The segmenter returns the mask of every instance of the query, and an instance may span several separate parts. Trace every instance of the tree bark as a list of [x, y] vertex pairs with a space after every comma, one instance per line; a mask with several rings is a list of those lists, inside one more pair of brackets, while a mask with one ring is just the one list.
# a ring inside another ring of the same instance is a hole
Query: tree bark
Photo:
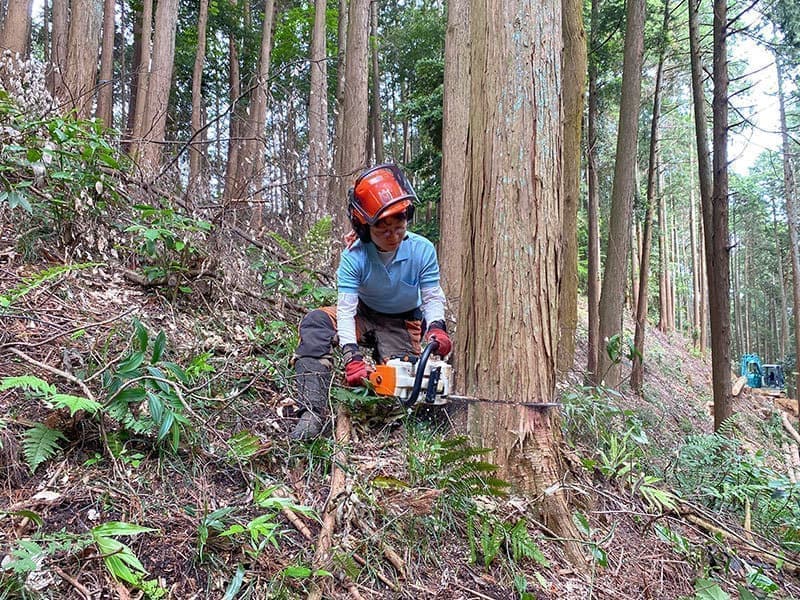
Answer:
[[249, 165], [245, 171], [246, 185], [254, 185], [253, 199], [254, 205], [251, 215], [251, 226], [254, 231], [258, 231], [263, 223], [262, 183], [264, 175], [265, 153], [265, 132], [268, 96], [269, 96], [269, 78], [272, 44], [272, 31], [274, 22], [275, 8], [275, 0], [265, 0], [265, 4], [257, 79], [257, 83], [251, 93], [250, 111], [247, 128], [247, 138], [244, 143], [245, 155], [240, 157], [240, 164]]
[[154, 171], [158, 169], [161, 163], [162, 149], [166, 128], [167, 115], [175, 54], [176, 27], [178, 14], [178, 0], [160, 0], [156, 8], [153, 41], [153, 53], [147, 91], [146, 114], [144, 125], [147, 129], [144, 137], [146, 141], [142, 153], [141, 165], [144, 169]]
[[[773, 197], [771, 205], [773, 222], [773, 234], [778, 266], [778, 280], [777, 284], [780, 292], [780, 309], [781, 313], [780, 328], [777, 337], [779, 345], [780, 360], [784, 360], [786, 356], [789, 344], [789, 332], [788, 311], [787, 294], [786, 294], [783, 250], [778, 231], [778, 220], [775, 200]], [[792, 174], [791, 169], [791, 165], [784, 165], [784, 182], [786, 181], [787, 169], [790, 180]], [[785, 182], [783, 187], [786, 189]]]
[[[470, 87], [469, 58], [469, 0], [450, 0], [447, 4], [447, 26], [445, 42], [441, 185], [442, 189], [439, 216], [441, 238], [448, 243], [439, 245], [438, 252], [444, 291], [448, 301], [448, 309], [457, 321], [459, 313], [463, 242], [461, 236], [465, 197], [465, 166], [467, 133], [469, 117], [469, 93]], [[453, 355], [455, 371], [460, 372], [458, 355]]]
[[96, 117], [101, 120], [107, 129], [113, 127], [113, 73], [115, 29], [115, 14], [116, 4], [115, 0], [104, 0], [101, 53], [101, 62], [97, 96]]
[[588, 67], [588, 75], [589, 83], [587, 129], [587, 225], [588, 229], [587, 274], [588, 332], [587, 355], [587, 383], [600, 384], [598, 369], [599, 335], [600, 264], [599, 199], [599, 184], [597, 154], [598, 91], [597, 86], [598, 73], [597, 60], [593, 53], [598, 42], [597, 35], [599, 24], [599, 0], [591, 0], [590, 43], [593, 52], [589, 54]]
[[0, 28], [0, 50], [6, 49], [23, 59], [27, 56], [30, 38], [32, 0], [8, 0], [5, 17]]
[[370, 44], [372, 88], [370, 111], [370, 134], [372, 154], [374, 158], [374, 164], [382, 164], [384, 160], [384, 152], [380, 85], [380, 77], [378, 55], [378, 0], [370, 1], [370, 23], [371, 35]]
[[309, 140], [308, 144], [309, 152], [308, 188], [306, 196], [305, 225], [307, 229], [320, 217], [327, 205], [326, 199], [328, 164], [328, 112], [327, 89], [326, 36], [326, 16], [327, 4], [326, 0], [315, 0], [315, 13], [310, 52], [310, 92], [308, 114]]
[[189, 151], [189, 179], [187, 195], [191, 204], [196, 197], [204, 197], [207, 192], [203, 168], [205, 156], [205, 147], [204, 143], [206, 138], [204, 127], [206, 122], [206, 118], [202, 92], [202, 78], [205, 61], [209, 0], [200, 0], [199, 7], [199, 15], [197, 27], [197, 45], [193, 70], [192, 84], [191, 145]]
[[690, 160], [690, 185], [689, 218], [690, 249], [691, 253], [692, 281], [692, 330], [693, 348], [698, 349], [700, 342], [700, 316], [702, 297], [702, 281], [699, 269], [697, 234], [696, 227], [696, 212], [695, 185], [693, 173], [694, 164], [694, 160]]
[[652, 232], [653, 206], [656, 199], [656, 187], [658, 175], [659, 125], [663, 76], [669, 20], [669, 0], [664, 1], [664, 11], [654, 91], [651, 122], [647, 188], [647, 201], [639, 276], [639, 291], [635, 317], [636, 323], [634, 347], [638, 351], [634, 354], [630, 382], [631, 388], [641, 396], [643, 391], [643, 359], [645, 352], [645, 337], [647, 321], [649, 267]]
[[[793, 280], [792, 290], [794, 309], [794, 330], [796, 362], [800, 360], [800, 248], [799, 244], [797, 207], [795, 203], [795, 195], [796, 191], [791, 159], [790, 139], [788, 133], [786, 111], [786, 102], [783, 85], [784, 74], [781, 59], [776, 52], [775, 59], [777, 74], [779, 105], [780, 110], [783, 164], [783, 181], [784, 187], [785, 209], [787, 215]], [[795, 381], [796, 390], [800, 388]], [[800, 368], [795, 367], [795, 371], [800, 371]]]
[[138, 158], [143, 150], [143, 138], [145, 134], [145, 122], [147, 118], [147, 99], [150, 77], [150, 63], [152, 55], [153, 15], [153, 0], [143, 0], [140, 34], [140, 50], [137, 56], [137, 68], [135, 102], [133, 103], [131, 145], [131, 155]]
[[51, 38], [50, 61], [52, 66], [52, 70], [48, 78], [48, 88], [51, 94], [55, 95], [57, 90], [61, 89], [63, 85], [63, 75], [66, 69], [68, 28], [69, 0], [53, 0], [52, 4], [51, 25], [52, 29], [51, 34]]
[[229, 97], [232, 108], [229, 120], [229, 130], [225, 177], [225, 184], [223, 192], [223, 197], [226, 203], [239, 196], [241, 192], [238, 175], [240, 167], [239, 162], [239, 156], [241, 144], [241, 136], [240, 131], [243, 127], [242, 111], [240, 102], [241, 90], [241, 78], [237, 43], [233, 35], [229, 36], [229, 81], [230, 93]]
[[667, 243], [667, 225], [665, 199], [662, 195], [658, 197], [659, 258], [659, 317], [658, 328], [661, 332], [666, 333], [670, 331], [669, 324], [669, 293], [670, 288], [669, 267], [669, 255]]
[[[727, 6], [725, 0], [714, 0], [713, 37], [714, 41], [713, 74], [714, 87], [712, 104], [713, 116], [712, 138], [713, 142], [713, 154], [712, 163], [713, 177], [710, 206], [703, 212], [706, 223], [707, 258], [709, 278], [709, 299], [711, 324], [712, 374], [714, 398], [714, 420], [715, 432], [732, 414], [731, 390], [730, 333], [730, 302], [728, 218], [728, 178], [727, 139], [728, 124], [727, 19]], [[709, 276], [714, 273], [713, 285]]]
[[57, 91], [57, 95], [69, 110], [75, 110], [79, 118], [87, 118], [91, 115], [97, 76], [97, 61], [100, 42], [100, 34], [103, 15], [103, 0], [72, 0], [67, 47], [67, 57], [61, 89]]
[[350, 0], [349, 4], [344, 81], [345, 81], [342, 113], [341, 130], [337, 132], [338, 138], [335, 142], [334, 170], [335, 174], [331, 182], [331, 198], [335, 231], [342, 232], [347, 229], [346, 210], [347, 191], [355, 174], [366, 166], [366, 141], [368, 133], [368, 62], [369, 0]]
[[572, 368], [575, 354], [575, 333], [577, 324], [578, 274], [578, 227], [577, 220], [580, 197], [581, 153], [581, 132], [583, 120], [585, 83], [587, 70], [587, 55], [586, 38], [583, 22], [583, 2], [579, 0], [562, 0], [562, 25], [564, 42], [563, 57], [563, 131], [564, 155], [562, 176], [564, 265], [559, 294], [559, 334], [557, 370], [564, 374]]
[[[627, 7], [627, 19], [624, 50], [622, 90], [614, 178], [612, 187], [611, 210], [609, 225], [609, 236], [599, 309], [599, 335], [601, 343], [607, 343], [614, 336], [623, 336], [622, 321], [626, 276], [626, 261], [629, 248], [629, 227], [634, 189], [638, 133], [644, 29], [644, 0], [629, 0]], [[609, 387], [615, 387], [621, 382], [619, 363], [615, 361], [601, 348], [598, 352], [599, 375]]]
[[[465, 243], [459, 323], [458, 353], [464, 355], [464, 389], [469, 395], [515, 402], [520, 404], [478, 403], [470, 405], [468, 418], [471, 437], [481, 447], [494, 448], [491, 459], [499, 468], [499, 474], [534, 497], [543, 498], [542, 511], [546, 525], [564, 539], [567, 555], [579, 568], [585, 564], [564, 491], [559, 488], [565, 471], [560, 452], [560, 412], [524, 406], [529, 402], [548, 402], [555, 397], [555, 368], [558, 327], [558, 286], [562, 261], [560, 256], [562, 207], [560, 178], [562, 154], [560, 102], [561, 23], [560, 2], [540, 3], [529, 0], [471, 0], [471, 83], [465, 216], [462, 237]], [[544, 493], [555, 485], [556, 493]]]

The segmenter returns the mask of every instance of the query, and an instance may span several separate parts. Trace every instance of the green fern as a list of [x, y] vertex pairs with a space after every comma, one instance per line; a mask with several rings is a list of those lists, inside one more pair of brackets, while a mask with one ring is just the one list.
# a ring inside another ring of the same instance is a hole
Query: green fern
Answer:
[[13, 289], [0, 296], [0, 307], [7, 308], [17, 300], [23, 297], [33, 290], [44, 283], [57, 278], [63, 274], [79, 270], [96, 267], [101, 263], [82, 263], [84, 264], [61, 265], [55, 266], [41, 271], [24, 279], [22, 283]]
[[23, 454], [32, 472], [42, 463], [52, 458], [61, 451], [58, 440], [66, 441], [67, 438], [59, 431], [51, 429], [40, 423], [38, 423], [24, 433], [22, 444]]
[[508, 544], [511, 550], [511, 555], [515, 563], [523, 559], [530, 559], [544, 567], [550, 567], [549, 561], [546, 558], [537, 544], [529, 534], [524, 520], [519, 520], [514, 526], [506, 526]]
[[0, 391], [12, 389], [21, 389], [27, 391], [32, 392], [38, 396], [50, 396], [56, 393], [56, 388], [38, 377], [28, 375], [16, 377], [7, 377], [0, 380]]
[[71, 417], [78, 411], [82, 410], [93, 415], [102, 409], [102, 405], [96, 401], [82, 397], [63, 394], [55, 394], [47, 400], [56, 408], [67, 408], [70, 412]]

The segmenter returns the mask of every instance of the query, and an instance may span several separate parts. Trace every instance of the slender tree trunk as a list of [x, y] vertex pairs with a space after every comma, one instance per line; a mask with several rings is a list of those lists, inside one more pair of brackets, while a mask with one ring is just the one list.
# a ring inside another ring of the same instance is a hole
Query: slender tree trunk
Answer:
[[310, 90], [308, 114], [309, 139], [308, 146], [309, 157], [308, 182], [308, 191], [306, 195], [305, 222], [306, 230], [319, 219], [327, 205], [326, 196], [329, 158], [328, 149], [328, 122], [326, 40], [326, 18], [327, 4], [326, 0], [315, 0], [315, 13], [310, 52]]
[[[642, 69], [645, 5], [644, 0], [629, 0], [627, 7], [627, 19], [624, 49], [622, 91], [610, 216], [607, 255], [603, 278], [599, 314], [600, 318], [599, 333], [601, 343], [607, 343], [612, 337], [623, 335], [622, 320], [626, 275], [626, 260], [628, 251], [629, 229], [634, 191]], [[608, 353], [601, 350], [597, 353], [600, 376], [610, 388], [618, 386], [621, 380], [619, 363], [612, 361]]]
[[[778, 266], [778, 280], [777, 284], [780, 292], [780, 312], [781, 314], [779, 336], [778, 334], [780, 359], [784, 360], [786, 356], [789, 343], [789, 333], [788, 310], [787, 296], [785, 286], [784, 260], [783, 251], [778, 231], [778, 221], [775, 200], [773, 197], [771, 206], [773, 219], [773, 234]], [[791, 177], [791, 165], [789, 165], [789, 173]], [[786, 168], [784, 171], [784, 180], [786, 175]]]
[[153, 53], [147, 91], [146, 116], [144, 123], [147, 130], [144, 136], [146, 142], [142, 150], [141, 166], [146, 170], [156, 171], [160, 166], [162, 154], [162, 145], [165, 138], [167, 115], [175, 54], [176, 27], [178, 14], [178, 0], [160, 0], [157, 5], [155, 16], [155, 25], [153, 39]]
[[711, 322], [712, 362], [712, 373], [714, 397], [714, 425], [716, 431], [732, 414], [731, 390], [730, 333], [730, 305], [728, 213], [728, 175], [727, 138], [728, 126], [727, 7], [726, 0], [714, 0], [714, 16], [713, 33], [714, 43], [713, 74], [714, 88], [712, 104], [713, 116], [713, 155], [712, 162], [713, 176], [711, 204], [703, 213], [711, 218], [706, 224], [707, 248], [709, 273], [714, 273], [714, 281], [709, 280], [709, 298]]
[[143, 0], [140, 36], [140, 51], [137, 55], [137, 68], [135, 101], [132, 120], [133, 124], [131, 140], [131, 154], [135, 157], [139, 157], [143, 151], [143, 139], [146, 133], [147, 105], [147, 100], [150, 78], [150, 63], [152, 56], [153, 10], [153, 0]]
[[69, 13], [69, 0], [53, 0], [52, 5], [52, 12], [51, 53], [50, 60], [52, 68], [48, 78], [49, 91], [54, 95], [63, 87], [63, 75], [66, 69]]
[[69, 109], [74, 109], [80, 118], [87, 118], [91, 115], [97, 76], [97, 61], [100, 42], [101, 25], [103, 17], [103, 0], [72, 0], [67, 50], [66, 70], [63, 77], [62, 86], [57, 95]]
[[584, 94], [587, 69], [587, 55], [586, 38], [583, 22], [583, 2], [579, 0], [562, 0], [562, 23], [564, 42], [563, 79], [562, 90], [564, 113], [563, 125], [564, 157], [562, 176], [563, 196], [563, 227], [564, 265], [559, 294], [559, 335], [557, 369], [561, 374], [569, 371], [573, 366], [575, 351], [575, 333], [577, 324], [578, 274], [578, 227], [577, 220], [580, 197], [581, 141], [584, 104]]
[[701, 217], [698, 221], [698, 227], [699, 233], [698, 237], [699, 267], [699, 279], [701, 296], [700, 305], [700, 353], [705, 356], [709, 345], [708, 336], [709, 331], [708, 320], [708, 282], [705, 247], [705, 238], [703, 220]]
[[193, 202], [195, 198], [203, 197], [208, 192], [203, 171], [205, 155], [205, 130], [206, 118], [202, 90], [202, 77], [205, 61], [209, 0], [199, 0], [199, 15], [197, 28], [198, 34], [197, 45], [193, 69], [192, 86], [191, 143], [189, 151], [189, 182], [187, 192], [188, 202]]
[[97, 96], [97, 103], [95, 115], [109, 128], [113, 127], [113, 93], [114, 89], [113, 78], [116, 0], [104, 0], [102, 34], [101, 62]]
[[653, 205], [656, 201], [656, 184], [658, 176], [659, 126], [661, 107], [661, 98], [666, 47], [666, 37], [669, 21], [669, 1], [665, 0], [658, 62], [654, 87], [653, 105], [651, 121], [647, 185], [647, 202], [643, 236], [643, 245], [641, 257], [638, 300], [635, 317], [636, 322], [634, 346], [637, 351], [634, 355], [630, 381], [631, 388], [641, 396], [643, 391], [643, 359], [645, 352], [645, 336], [647, 323], [649, 266], [652, 235]]
[[[491, 459], [499, 468], [499, 475], [511, 481], [533, 497], [542, 499], [542, 515], [548, 527], [564, 540], [579, 538], [560, 484], [565, 471], [560, 453], [560, 412], [524, 406], [526, 402], [546, 402], [555, 397], [555, 367], [558, 330], [557, 311], [561, 237], [560, 220], [562, 209], [560, 178], [561, 152], [560, 90], [561, 35], [560, 2], [472, 0], [471, 7], [471, 67], [470, 122], [467, 149], [467, 189], [463, 238], [465, 242], [459, 346], [465, 357], [464, 381], [466, 393], [485, 398], [510, 400], [521, 404], [479, 403], [469, 405], [469, 429], [477, 445], [494, 449]], [[570, 560], [580, 567], [585, 566], [580, 544], [566, 540], [565, 549]], [[486, 368], [502, 355], [505, 369]]]
[[378, 0], [371, 0], [370, 5], [370, 24], [371, 34], [370, 45], [372, 88], [370, 111], [370, 135], [374, 164], [382, 164], [384, 160], [384, 153], [380, 83], [380, 77], [378, 55]]
[[[800, 240], [798, 234], [798, 224], [797, 207], [795, 203], [795, 195], [796, 191], [791, 159], [790, 143], [787, 126], [786, 105], [783, 84], [784, 74], [781, 59], [776, 53], [775, 60], [777, 72], [778, 91], [780, 111], [783, 160], [783, 177], [785, 204], [785, 208], [787, 216], [793, 279], [792, 289], [794, 310], [794, 332], [796, 365], [800, 358]], [[800, 388], [795, 381], [796, 389]], [[796, 366], [794, 371], [800, 371]]]
[[346, 83], [343, 100], [341, 129], [337, 134], [334, 164], [335, 176], [332, 180], [332, 197], [337, 199], [337, 209], [334, 215], [334, 225], [339, 232], [346, 230], [346, 204], [347, 190], [358, 171], [366, 166], [366, 141], [368, 133], [368, 66], [369, 0], [350, 0], [349, 5], [347, 36], [347, 50], [344, 79]]
[[[470, 93], [469, 52], [469, 0], [450, 0], [447, 4], [447, 26], [445, 44], [441, 182], [442, 188], [439, 216], [441, 238], [448, 243], [439, 245], [438, 252], [444, 291], [448, 300], [448, 308], [458, 322], [462, 266], [463, 242], [461, 236], [465, 197], [465, 165]], [[460, 358], [457, 354], [453, 356], [456, 375], [461, 371]]]
[[5, 17], [0, 25], [0, 50], [7, 50], [23, 59], [27, 56], [30, 37], [32, 0], [8, 0], [6, 10]]
[[250, 165], [245, 171], [245, 184], [254, 186], [253, 200], [254, 204], [251, 215], [251, 226], [254, 231], [260, 230], [263, 224], [263, 214], [262, 191], [264, 174], [265, 154], [265, 133], [269, 87], [269, 78], [272, 43], [272, 34], [275, 12], [275, 0], [265, 0], [264, 18], [262, 24], [262, 33], [257, 82], [251, 94], [250, 111], [247, 127], [247, 138], [244, 143], [245, 155], [240, 157], [240, 164]]
[[588, 335], [587, 352], [587, 383], [600, 384], [600, 377], [598, 366], [599, 344], [600, 255], [599, 208], [599, 182], [597, 152], [597, 121], [599, 112], [597, 83], [598, 75], [597, 59], [594, 54], [598, 42], [597, 35], [599, 24], [599, 0], [592, 0], [591, 4], [590, 41], [591, 51], [588, 62], [588, 75], [589, 83], [587, 129], [587, 215], [588, 237], [587, 262]]
[[229, 72], [230, 102], [233, 108], [230, 114], [229, 125], [229, 135], [223, 196], [227, 203], [238, 197], [241, 191], [239, 183], [239, 158], [241, 142], [241, 136], [240, 132], [243, 127], [242, 109], [240, 100], [241, 92], [241, 82], [238, 50], [235, 38], [232, 34], [229, 38]]
[[[696, 203], [693, 171], [690, 171], [691, 178], [690, 183], [689, 226], [692, 275], [692, 331], [693, 347], [698, 348], [700, 341], [700, 318], [702, 291], [701, 290], [701, 282], [699, 268], [696, 228]], [[691, 162], [690, 169], [694, 168], [693, 159]]]

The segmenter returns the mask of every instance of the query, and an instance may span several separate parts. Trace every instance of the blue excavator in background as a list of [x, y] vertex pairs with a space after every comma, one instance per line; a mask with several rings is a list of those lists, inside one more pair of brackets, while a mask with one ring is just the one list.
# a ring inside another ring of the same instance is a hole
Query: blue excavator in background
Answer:
[[757, 354], [744, 354], [741, 359], [741, 368], [740, 375], [747, 378], [746, 385], [751, 388], [761, 388], [784, 391], [785, 387], [785, 379], [782, 365], [778, 364], [762, 364], [760, 358]]

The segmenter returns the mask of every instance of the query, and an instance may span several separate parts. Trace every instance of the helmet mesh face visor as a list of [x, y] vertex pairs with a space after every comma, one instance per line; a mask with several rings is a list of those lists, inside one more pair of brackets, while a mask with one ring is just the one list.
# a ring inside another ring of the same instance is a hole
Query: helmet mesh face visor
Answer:
[[382, 218], [403, 212], [412, 204], [415, 194], [411, 185], [399, 169], [393, 165], [381, 165], [369, 170], [360, 176], [356, 181], [354, 187], [354, 212], [357, 219], [363, 223], [373, 225]]

